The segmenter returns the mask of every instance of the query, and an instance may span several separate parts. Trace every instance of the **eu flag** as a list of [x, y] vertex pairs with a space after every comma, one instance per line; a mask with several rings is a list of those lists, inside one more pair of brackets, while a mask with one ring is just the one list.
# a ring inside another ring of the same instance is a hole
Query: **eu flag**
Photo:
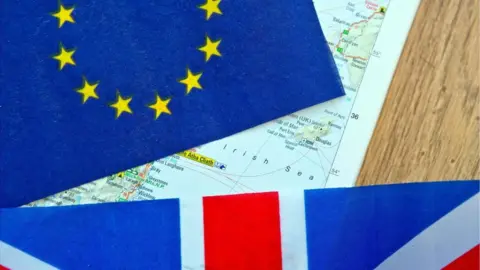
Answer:
[[196, 146], [218, 139], [344, 94], [331, 54], [322, 32], [311, 0], [197, 0], [101, 0], [8, 0], [0, 3], [0, 206], [17, 206], [78, 185]]

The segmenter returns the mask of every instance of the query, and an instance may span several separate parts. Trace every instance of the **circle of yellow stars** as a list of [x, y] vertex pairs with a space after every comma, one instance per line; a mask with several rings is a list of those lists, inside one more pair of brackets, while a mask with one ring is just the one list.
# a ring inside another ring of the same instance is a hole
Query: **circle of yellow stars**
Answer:
[[[82, 76], [83, 85], [75, 91], [81, 95], [83, 105], [90, 99], [100, 99], [96, 91], [100, 81], [89, 82], [85, 76]], [[115, 109], [115, 116], [117, 120], [123, 113], [134, 114], [129, 105], [133, 97], [122, 96], [117, 88], [116, 95], [116, 100], [110, 103], [109, 107]], [[77, 66], [73, 57], [77, 49], [70, 49], [66, 48], [60, 42], [58, 53], [51, 58], [58, 61], [60, 71], [69, 65]], [[58, 10], [50, 14], [58, 20], [58, 28], [62, 28], [67, 23], [75, 24], [76, 22], [72, 14], [75, 10], [75, 6], [67, 7], [60, 2]], [[186, 96], [194, 89], [204, 89], [200, 83], [202, 72], [194, 73], [187, 66], [186, 73], [186, 77], [178, 80], [178, 82], [186, 86]], [[222, 39], [213, 40], [207, 35], [206, 35], [204, 44], [197, 49], [205, 54], [205, 62], [207, 62], [214, 56], [221, 57], [222, 56], [218, 48]], [[154, 119], [156, 120], [163, 114], [172, 114], [168, 106], [172, 98], [162, 98], [156, 92], [154, 102], [146, 106], [154, 111]], [[205, 17], [208, 22], [214, 15], [221, 15], [223, 14], [219, 6], [222, 0], [206, 0], [204, 4], [198, 6], [198, 8], [205, 11]]]

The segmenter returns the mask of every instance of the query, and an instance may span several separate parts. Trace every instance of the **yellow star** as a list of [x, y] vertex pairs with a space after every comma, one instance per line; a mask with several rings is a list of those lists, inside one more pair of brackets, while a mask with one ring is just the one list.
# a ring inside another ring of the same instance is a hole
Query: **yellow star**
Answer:
[[61, 3], [57, 12], [52, 14], [52, 16], [56, 17], [59, 21], [59, 28], [61, 28], [65, 22], [75, 23], [75, 22], [71, 15], [75, 7], [65, 8]]
[[170, 114], [171, 116], [171, 111], [169, 110], [168, 105], [171, 100], [171, 98], [169, 98], [165, 100], [162, 100], [156, 93], [156, 102], [148, 106], [150, 108], [154, 110], [155, 110], [155, 120], [163, 113]]
[[221, 41], [222, 40], [219, 40], [212, 42], [208, 36], [206, 36], [206, 41], [205, 45], [197, 49], [205, 53], [205, 61], [208, 62], [208, 61], [212, 55], [221, 56], [220, 52], [218, 51], [218, 47]]
[[186, 94], [189, 94], [193, 87], [194, 88], [203, 89], [199, 82], [199, 80], [202, 75], [202, 73], [194, 74], [187, 68], [187, 77], [179, 81], [181, 83], [186, 85]]
[[68, 64], [75, 66], [76, 65], [72, 57], [75, 52], [75, 49], [68, 51], [64, 48], [62, 44], [60, 44], [60, 50], [59, 54], [54, 56], [53, 59], [55, 59], [59, 61], [59, 65], [60, 63], [59, 69], [62, 70], [65, 65]]
[[132, 114], [134, 113], [132, 111], [129, 106], [130, 101], [131, 103], [132, 97], [128, 97], [124, 98], [120, 95], [119, 91], [117, 89], [117, 101], [109, 106], [116, 109], [116, 118], [118, 119], [120, 115], [124, 112], [126, 112]]
[[95, 90], [99, 83], [97, 82], [93, 84], [91, 84], [87, 81], [85, 77], [83, 77], [83, 87], [76, 90], [76, 92], [77, 92], [83, 95], [83, 104], [85, 104], [88, 99], [91, 98], [99, 99], [98, 95], [96, 94]]
[[206, 11], [206, 19], [209, 20], [213, 13], [215, 13], [221, 15], [222, 15], [222, 11], [219, 9], [219, 5], [221, 1], [222, 0], [206, 0], [206, 3], [198, 7], [201, 9]]

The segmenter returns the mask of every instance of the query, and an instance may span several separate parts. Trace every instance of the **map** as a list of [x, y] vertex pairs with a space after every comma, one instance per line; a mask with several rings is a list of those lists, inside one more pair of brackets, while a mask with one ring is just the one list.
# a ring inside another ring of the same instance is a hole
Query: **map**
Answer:
[[[395, 8], [400, 15], [402, 1], [396, 0], [339, 1], [314, 0], [319, 20], [340, 74], [346, 93], [343, 97], [311, 107], [290, 115], [220, 140], [216, 141], [77, 187], [31, 203], [27, 206], [51, 206], [123, 201], [147, 200], [181, 196], [190, 194], [211, 195], [299, 188], [304, 189], [337, 186], [353, 186], [381, 108], [390, 80], [416, 9], [415, 4], [404, 21], [391, 22], [389, 31], [398, 29], [398, 46], [379, 46], [380, 39], [390, 42], [391, 35], [379, 36], [384, 30], [384, 21]], [[372, 65], [387, 65], [385, 80], [377, 85], [369, 83], [367, 90], [364, 82], [369, 75], [372, 82], [383, 73], [377, 66], [368, 76]], [[379, 98], [375, 101], [359, 98], [360, 93], [372, 94], [373, 89], [377, 89]], [[391, 2], [397, 2], [396, 7], [392, 7]]]

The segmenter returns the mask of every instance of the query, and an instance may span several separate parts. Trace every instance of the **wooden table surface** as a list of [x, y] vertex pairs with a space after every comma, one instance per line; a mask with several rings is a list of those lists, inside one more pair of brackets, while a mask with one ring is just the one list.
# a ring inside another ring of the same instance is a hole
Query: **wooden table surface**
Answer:
[[376, 128], [368, 149], [364, 163], [357, 181], [357, 185], [365, 185], [459, 179], [480, 179], [480, 165], [479, 125], [480, 121], [479, 20], [479, 5], [477, 0], [423, 0], [420, 6], [399, 63]]

